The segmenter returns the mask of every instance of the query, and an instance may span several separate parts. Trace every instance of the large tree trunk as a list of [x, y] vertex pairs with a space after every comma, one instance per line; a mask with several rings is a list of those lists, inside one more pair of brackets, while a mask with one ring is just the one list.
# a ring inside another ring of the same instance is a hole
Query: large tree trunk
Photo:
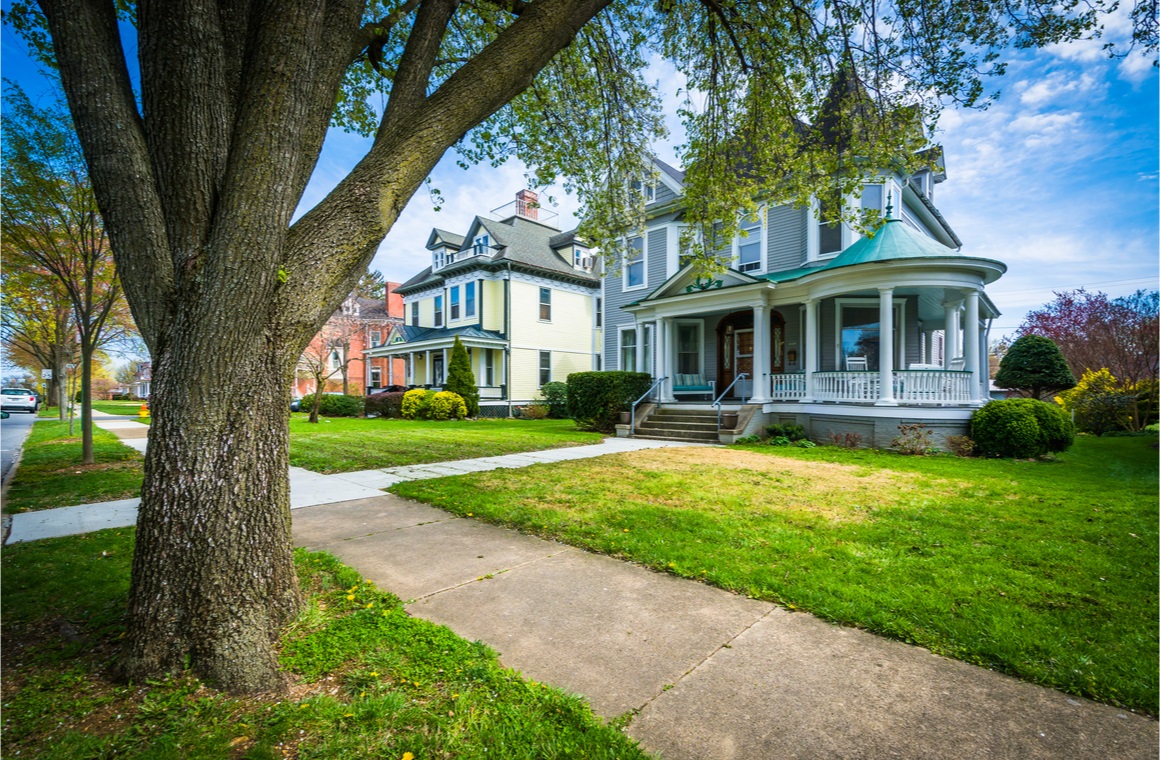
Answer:
[[92, 365], [93, 349], [87, 340], [82, 348], [82, 379], [81, 384], [82, 404], [81, 421], [82, 443], [82, 464], [94, 464], [92, 417]]
[[[274, 690], [283, 684], [272, 646], [281, 627], [296, 616], [301, 602], [291, 551], [287, 446], [289, 387], [286, 356], [276, 342], [254, 347], [252, 341], [220, 341], [214, 354], [192, 351], [182, 341], [155, 357], [152, 394], [154, 402], [133, 567], [123, 674], [135, 681], [181, 670], [188, 653], [199, 676], [240, 693]], [[220, 382], [222, 365], [234, 367], [228, 389]], [[222, 394], [198, 394], [197, 389], [222, 388]]]

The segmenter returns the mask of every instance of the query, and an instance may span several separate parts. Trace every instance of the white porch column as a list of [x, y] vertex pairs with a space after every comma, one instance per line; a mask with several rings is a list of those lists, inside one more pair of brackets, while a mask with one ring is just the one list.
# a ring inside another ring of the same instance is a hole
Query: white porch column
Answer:
[[980, 361], [979, 299], [979, 294], [977, 290], [972, 290], [967, 293], [966, 303], [965, 346], [965, 369], [971, 373], [972, 401], [978, 401], [979, 395], [981, 366]]
[[673, 359], [673, 338], [674, 334], [672, 318], [659, 318], [656, 323], [657, 334], [653, 336], [657, 347], [657, 376], [669, 378], [660, 386], [660, 403], [675, 403], [675, 397], [672, 392], [674, 383], [673, 372], [675, 365]]
[[818, 321], [817, 316], [818, 302], [814, 299], [807, 299], [805, 303], [806, 325], [805, 344], [802, 348], [803, 353], [806, 386], [805, 395], [801, 402], [813, 402], [815, 398], [815, 387], [814, 374], [819, 370], [818, 353]]
[[753, 307], [754, 317], [754, 367], [753, 390], [750, 399], [750, 403], [765, 403], [771, 400], [770, 395], [770, 359], [769, 313], [766, 304], [758, 304]]
[[635, 360], [636, 364], [635, 371], [640, 372], [648, 372], [649, 370], [646, 364], [646, 357], [644, 351], [644, 345], [645, 327], [643, 323], [639, 322], [635, 322], [636, 341], [635, 348]]
[[949, 369], [951, 360], [954, 356], [955, 313], [957, 309], [956, 305], [944, 304], [944, 324], [943, 365], [943, 369]]
[[431, 355], [431, 351], [427, 350], [425, 353], [425, 385], [429, 386], [433, 384], [433, 380]]
[[893, 314], [893, 288], [879, 288], [880, 298], [880, 312], [879, 321], [880, 329], [879, 352], [879, 371], [880, 393], [875, 405], [890, 406], [897, 406], [893, 396], [893, 380], [894, 348], [895, 344]]

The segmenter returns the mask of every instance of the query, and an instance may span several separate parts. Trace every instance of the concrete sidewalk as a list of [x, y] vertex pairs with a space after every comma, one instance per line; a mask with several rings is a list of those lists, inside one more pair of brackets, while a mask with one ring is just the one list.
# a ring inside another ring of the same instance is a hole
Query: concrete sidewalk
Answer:
[[844, 628], [691, 581], [652, 572], [638, 566], [453, 515], [425, 505], [388, 495], [296, 511], [292, 519], [296, 544], [332, 552], [368, 578], [404, 598], [411, 613], [448, 626], [465, 638], [481, 640], [500, 652], [504, 663], [529, 677], [581, 693], [606, 718], [635, 713], [627, 732], [667, 760], [718, 758], [1132, 758], [1154, 760], [1160, 751], [1156, 721], [1024, 682], [855, 629]]
[[[296, 467], [289, 468], [291, 509], [363, 499], [381, 496], [383, 489], [404, 481], [426, 479], [506, 468], [520, 468], [542, 463], [588, 458], [649, 448], [695, 445], [675, 442], [610, 438], [599, 444], [438, 463], [325, 475]], [[127, 527], [135, 524], [139, 497], [122, 500], [64, 507], [12, 515], [5, 543], [15, 543], [84, 533], [107, 528]], [[144, 453], [147, 443], [148, 427], [130, 418], [94, 412], [94, 424], [113, 433], [124, 443]]]

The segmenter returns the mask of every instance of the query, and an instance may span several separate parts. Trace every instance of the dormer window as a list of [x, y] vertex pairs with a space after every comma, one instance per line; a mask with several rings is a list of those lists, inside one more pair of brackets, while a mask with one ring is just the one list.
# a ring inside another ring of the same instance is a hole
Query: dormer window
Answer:
[[642, 195], [646, 203], [651, 203], [655, 201], [655, 185], [638, 180], [631, 183], [632, 189]]
[[482, 235], [476, 236], [473, 241], [473, 246], [474, 250], [473, 255], [482, 255], [488, 252], [490, 245], [489, 235]]
[[441, 269], [444, 265], [445, 261], [445, 248], [439, 247], [433, 253], [433, 270]]

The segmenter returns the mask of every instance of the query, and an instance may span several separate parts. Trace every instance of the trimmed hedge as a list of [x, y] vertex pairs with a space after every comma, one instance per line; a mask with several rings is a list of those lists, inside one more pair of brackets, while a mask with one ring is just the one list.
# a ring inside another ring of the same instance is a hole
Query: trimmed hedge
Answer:
[[[357, 417], [363, 414], [365, 399], [361, 396], [323, 393], [321, 397], [319, 412], [320, 416], [335, 417]], [[300, 411], [308, 412], [312, 409], [314, 401], [314, 394], [308, 394], [301, 399], [299, 407]]]
[[1026, 458], [1037, 457], [1049, 452], [1060, 452], [1069, 448], [1074, 439], [1074, 426], [1058, 406], [1033, 399], [1004, 399], [990, 402], [974, 413], [971, 422], [971, 437], [975, 444], [975, 452], [983, 456]]
[[367, 415], [376, 414], [382, 418], [401, 418], [401, 414], [404, 392], [383, 392], [370, 395], [366, 398], [365, 411]]
[[566, 385], [568, 415], [576, 420], [580, 425], [599, 431], [609, 433], [613, 432], [620, 412], [629, 410], [631, 404], [648, 390], [653, 381], [648, 373], [613, 371], [571, 373], [568, 377]]
[[420, 389], [414, 389], [405, 392], [401, 404], [401, 416], [405, 419], [427, 419], [431, 399], [435, 396], [435, 391]]
[[441, 391], [434, 394], [428, 406], [429, 419], [440, 421], [454, 419], [461, 420], [466, 418], [468, 411], [464, 398], [458, 394], [450, 391]]

